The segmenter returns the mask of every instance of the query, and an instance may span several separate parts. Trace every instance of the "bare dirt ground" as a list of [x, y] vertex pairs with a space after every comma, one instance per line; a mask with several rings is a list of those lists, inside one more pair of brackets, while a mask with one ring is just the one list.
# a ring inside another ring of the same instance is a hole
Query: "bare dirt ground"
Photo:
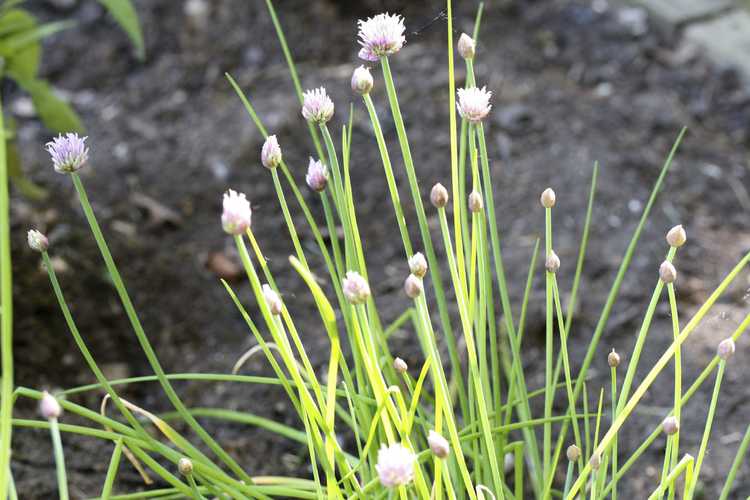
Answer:
[[[601, 345], [590, 397], [606, 382], [606, 352], [613, 346], [627, 359], [666, 249], [663, 236], [672, 224], [685, 223], [690, 239], [677, 258], [683, 324], [750, 246], [748, 152], [750, 97], [732, 71], [715, 68], [674, 36], [662, 35], [635, 11], [572, 0], [490, 5], [485, 12], [476, 67], [479, 81], [497, 93], [488, 127], [504, 253], [515, 300], [520, 296], [531, 250], [544, 226], [537, 195], [553, 185], [559, 197], [555, 215], [556, 246], [563, 263], [560, 280], [570, 287], [593, 162], [601, 162], [600, 181], [581, 300], [570, 341], [573, 357], [580, 362], [615, 272], [663, 160], [683, 124], [690, 128], [657, 202]], [[327, 344], [306, 291], [285, 263], [290, 250], [269, 177], [257, 158], [262, 140], [222, 74], [230, 71], [249, 95], [271, 131], [279, 135], [288, 162], [300, 181], [313, 150], [263, 1], [224, 0], [211, 3], [206, 26], [187, 17], [182, 1], [137, 1], [145, 31], [148, 59], [138, 64], [125, 37], [93, 2], [81, 2], [69, 11], [31, 2], [41, 18], [74, 17], [80, 25], [47, 41], [43, 71], [79, 110], [89, 131], [92, 160], [84, 180], [148, 333], [168, 371], [228, 372], [239, 354], [254, 343], [206, 260], [219, 254], [233, 260], [232, 245], [219, 226], [220, 196], [228, 186], [246, 192], [254, 204], [254, 226], [288, 304], [310, 328], [303, 335], [318, 367], [325, 363]], [[434, 181], [449, 181], [446, 67], [442, 2], [350, 2], [283, 0], [277, 3], [305, 88], [325, 85], [336, 100], [338, 126], [344, 122], [349, 102], [355, 102], [354, 183], [375, 293], [386, 318], [395, 318], [404, 307], [400, 291], [405, 268], [377, 152], [362, 106], [349, 91], [349, 78], [356, 61], [356, 18], [388, 8], [407, 16], [408, 46], [391, 61], [425, 196]], [[58, 388], [92, 381], [70, 338], [37, 257], [25, 245], [25, 229], [35, 225], [49, 234], [63, 287], [80, 328], [100, 362], [114, 377], [150, 373], [113, 291], [77, 203], [70, 180], [53, 172], [41, 147], [50, 136], [34, 118], [19, 118], [21, 149], [28, 174], [52, 193], [48, 200], [36, 204], [15, 195], [13, 205], [17, 381], [23, 386]], [[705, 498], [715, 498], [749, 418], [747, 339], [742, 339], [728, 372], [705, 468]], [[254, 474], [305, 473], [303, 451], [252, 427], [209, 424], [216, 436]], [[244, 410], [298, 425], [280, 390], [232, 385], [177, 384], [189, 406], [215, 406]], [[14, 434], [13, 469], [21, 499], [42, 499], [56, 496], [52, 458], [46, 432], [21, 430]], [[685, 352], [687, 385], [704, 365], [718, 344], [747, 313], [748, 272], [744, 274], [691, 339]], [[65, 436], [74, 498], [98, 495], [112, 445]], [[673, 389], [668, 375], [649, 392], [636, 422], [625, 427], [622, 447], [636, 446], [667, 411]], [[532, 385], [541, 385], [543, 284], [537, 279], [525, 351]], [[710, 392], [697, 393], [683, 422], [683, 450], [696, 453]], [[653, 487], [661, 461], [655, 451], [640, 463], [624, 486], [638, 499]], [[667, 303], [661, 305], [642, 362], [650, 367], [671, 340]], [[126, 397], [153, 411], [168, 411], [168, 403], [153, 384], [125, 389]], [[476, 3], [462, 2], [455, 19], [459, 29], [470, 31]], [[123, 465], [117, 490], [123, 492], [143, 487], [130, 467]], [[737, 482], [737, 499], [750, 495], [750, 470], [746, 464]], [[387, 105], [379, 77], [373, 96], [385, 121]], [[406, 330], [394, 341], [417, 361]], [[244, 367], [247, 373], [268, 373], [259, 358]], [[33, 404], [19, 400], [17, 415], [33, 416]], [[305, 246], [315, 244], [296, 211]], [[75, 399], [95, 409], [101, 394]], [[247, 299], [250, 290], [240, 279], [234, 286]], [[396, 152], [392, 122], [383, 123]], [[11, 88], [5, 100], [12, 104], [20, 96]], [[406, 218], [416, 226], [411, 205]]]

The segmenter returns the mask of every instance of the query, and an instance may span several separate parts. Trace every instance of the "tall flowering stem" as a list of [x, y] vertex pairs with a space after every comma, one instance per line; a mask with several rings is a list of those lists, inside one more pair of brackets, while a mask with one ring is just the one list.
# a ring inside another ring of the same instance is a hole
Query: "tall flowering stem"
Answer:
[[0, 497], [4, 498], [10, 481], [10, 465], [12, 426], [13, 394], [14, 382], [13, 371], [13, 321], [12, 272], [10, 234], [10, 214], [8, 164], [6, 154], [6, 144], [2, 105], [0, 101], [0, 304], [2, 311], [0, 318], [0, 341], [2, 365], [2, 378], [0, 390], [0, 458]]

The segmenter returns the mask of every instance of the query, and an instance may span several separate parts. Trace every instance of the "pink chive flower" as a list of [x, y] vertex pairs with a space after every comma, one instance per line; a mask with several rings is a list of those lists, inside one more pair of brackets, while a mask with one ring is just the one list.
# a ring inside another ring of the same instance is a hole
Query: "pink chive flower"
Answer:
[[282, 152], [277, 139], [275, 135], [269, 135], [266, 139], [262, 147], [261, 154], [261, 160], [264, 167], [271, 169], [277, 168], [282, 159]]
[[321, 123], [325, 123], [330, 120], [334, 113], [334, 103], [327, 94], [324, 86], [316, 89], [306, 91], [303, 95], [303, 103], [302, 114], [305, 119], [310, 122]]
[[76, 171], [83, 167], [87, 163], [89, 150], [85, 145], [86, 137], [81, 138], [76, 133], [69, 133], [64, 136], [60, 135], [45, 145], [45, 149], [50, 154], [53, 164], [55, 170], [60, 173], [71, 173]]
[[457, 106], [459, 113], [463, 119], [475, 124], [480, 123], [487, 115], [492, 107], [489, 102], [492, 93], [484, 87], [480, 89], [476, 87], [458, 90], [458, 101]]
[[359, 43], [362, 47], [358, 54], [361, 59], [372, 62], [378, 61], [380, 57], [389, 56], [399, 51], [403, 46], [405, 42], [404, 30], [405, 32], [404, 20], [401, 16], [384, 13], [367, 19], [358, 21], [359, 31], [358, 33]]
[[321, 192], [325, 190], [328, 180], [328, 171], [326, 165], [320, 161], [316, 161], [310, 156], [308, 170], [306, 176], [306, 182], [311, 189], [317, 192]]
[[414, 453], [399, 443], [388, 446], [383, 445], [378, 453], [378, 460], [376, 466], [380, 481], [384, 487], [391, 488], [406, 485], [412, 481], [414, 477], [414, 468], [416, 457]]
[[344, 280], [343, 281], [343, 292], [345, 297], [350, 303], [355, 305], [364, 303], [369, 298], [371, 291], [368, 283], [360, 274], [354, 271], [348, 271]]
[[230, 189], [223, 197], [223, 210], [221, 218], [223, 230], [231, 235], [242, 235], [251, 225], [251, 217], [252, 213], [249, 201], [246, 198], [245, 194], [236, 192]]

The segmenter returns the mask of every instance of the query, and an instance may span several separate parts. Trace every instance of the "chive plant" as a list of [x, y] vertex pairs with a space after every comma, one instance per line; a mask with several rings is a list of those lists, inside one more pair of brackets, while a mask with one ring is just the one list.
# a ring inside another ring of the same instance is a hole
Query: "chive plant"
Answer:
[[[53, 443], [60, 498], [68, 497], [63, 435], [72, 433], [110, 442], [113, 450], [99, 498], [220, 499], [269, 498], [404, 499], [617, 499], [625, 477], [662, 433], [668, 437], [661, 473], [649, 498], [696, 498], [723, 378], [736, 343], [750, 324], [750, 313], [718, 347], [716, 356], [684, 391], [680, 348], [748, 263], [750, 254], [741, 259], [687, 323], [680, 320], [676, 303], [677, 251], [688, 239], [682, 225], [666, 233], [667, 249], [631, 353], [623, 362], [618, 352], [600, 353], [599, 343], [642, 233], [685, 130], [678, 134], [623, 257], [583, 359], [574, 358], [569, 345], [595, 197], [598, 166], [594, 166], [588, 205], [572, 284], [560, 281], [557, 270], [566, 265], [554, 251], [553, 222], [560, 208], [553, 188], [542, 189], [540, 203], [545, 215], [544, 240], [534, 246], [521, 304], [512, 304], [506, 278], [484, 122], [492, 111], [492, 92], [479, 84], [474, 71], [481, 6], [472, 36], [461, 34], [456, 48], [467, 69], [462, 87], [456, 79], [451, 2], [447, 3], [450, 170], [444, 175], [452, 190], [435, 183], [425, 203], [390, 62], [406, 42], [404, 20], [398, 15], [381, 14], [359, 22], [359, 57], [383, 72], [379, 81], [366, 65], [353, 69], [351, 85], [371, 123], [403, 249], [405, 311], [396, 318], [384, 317], [371, 287], [351, 178], [353, 106], [339, 129], [333, 102], [323, 86], [304, 93], [271, 0], [266, 0], [313, 140], [304, 186], [297, 181], [299, 166], [287, 165], [282, 152], [283, 138], [269, 133], [247, 96], [231, 76], [226, 76], [264, 139], [259, 162], [269, 171], [295, 253], [288, 262], [313, 297], [330, 349], [325, 372], [316, 369], [261, 248], [266, 235], [253, 233], [251, 205], [245, 194], [229, 190], [224, 194], [221, 227], [234, 241], [260, 314], [250, 314], [229, 283], [222, 283], [257, 344], [236, 366], [255, 353], [263, 353], [274, 374], [266, 377], [231, 374], [165, 373], [130, 298], [78, 172], [89, 164], [85, 139], [71, 133], [47, 143], [55, 170], [70, 177], [117, 294], [155, 375], [108, 381], [87, 347], [50, 260], [49, 240], [35, 229], [28, 233], [28, 244], [41, 255], [66, 323], [97, 383], [50, 394], [19, 386], [3, 408], [19, 397], [40, 400], [42, 420], [12, 419], [5, 411], [1, 427], [49, 428]], [[199, 418], [253, 425], [283, 437], [305, 449], [311, 472], [308, 477], [260, 476], [247, 469], [205, 430]], [[282, 424], [248, 412], [186, 406], [172, 385], [175, 380], [209, 383], [267, 384], [284, 390], [297, 417], [295, 425]], [[524, 361], [524, 333], [540, 245], [544, 244], [545, 347], [543, 388], [529, 384]], [[674, 404], [639, 446], [618, 441], [619, 432], [658, 377], [669, 378], [668, 365], [674, 362]], [[715, 372], [714, 387], [699, 448], [695, 451], [680, 443], [680, 418], [690, 399]], [[665, 289], [672, 318], [672, 342], [653, 366], [644, 367], [640, 357]], [[174, 410], [158, 416], [118, 395], [121, 386], [157, 381]], [[398, 328], [411, 330], [423, 356], [412, 368], [389, 348], [389, 335]], [[152, 473], [160, 482], [138, 493], [117, 493], [117, 473], [124, 456], [150, 485]], [[380, 82], [399, 143], [396, 151], [389, 150], [373, 94]], [[304, 252], [292, 212], [301, 209], [315, 240], [320, 259]], [[609, 383], [598, 385], [588, 371], [595, 356], [606, 357], [611, 371]], [[745, 436], [723, 487], [722, 498], [728, 498], [750, 440]], [[76, 395], [104, 391], [101, 412], [74, 403]], [[407, 187], [396, 184], [392, 154], [401, 155]], [[199, 441], [193, 443], [175, 429], [174, 421], [184, 422]], [[65, 424], [63, 411], [83, 418], [88, 424]], [[308, 203], [309, 196], [320, 197], [323, 213], [316, 213]], [[11, 469], [5, 497], [16, 498]], [[414, 205], [417, 220], [405, 218], [404, 204]], [[3, 277], [8, 277], [9, 258], [3, 250]], [[110, 399], [117, 413], [110, 416], [104, 410]], [[437, 216], [438, 228], [428, 225], [428, 216]], [[418, 227], [418, 238], [411, 239], [410, 227]], [[589, 401], [589, 390], [598, 392], [598, 399]]]

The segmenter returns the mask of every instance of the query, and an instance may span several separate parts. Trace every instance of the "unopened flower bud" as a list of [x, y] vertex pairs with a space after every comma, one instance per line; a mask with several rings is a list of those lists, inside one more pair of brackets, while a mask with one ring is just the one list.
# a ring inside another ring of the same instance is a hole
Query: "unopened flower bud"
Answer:
[[421, 252], [418, 252], [408, 259], [408, 263], [410, 271], [412, 274], [422, 279], [426, 274], [428, 269], [428, 265], [426, 260], [424, 256]]
[[468, 202], [470, 211], [473, 213], [481, 212], [484, 206], [483, 199], [482, 195], [476, 191], [471, 191]]
[[264, 284], [262, 287], [264, 298], [268, 306], [270, 311], [274, 315], [280, 315], [283, 309], [283, 304], [281, 299], [277, 292], [272, 289], [268, 284]]
[[178, 469], [181, 474], [185, 476], [192, 475], [193, 471], [193, 464], [191, 460], [185, 457], [181, 457], [178, 463]]
[[251, 221], [252, 211], [250, 205], [244, 193], [238, 193], [230, 189], [224, 194], [223, 201], [223, 210], [221, 218], [223, 228], [225, 232], [234, 235], [242, 235], [251, 225]]
[[719, 343], [717, 350], [717, 354], [721, 359], [726, 360], [732, 357], [735, 352], [736, 347], [733, 338], [727, 338]]
[[27, 234], [27, 238], [29, 247], [34, 250], [38, 252], [43, 252], [48, 249], [49, 243], [47, 237], [42, 233], [37, 230], [29, 230]]
[[354, 70], [351, 81], [352, 90], [356, 93], [362, 95], [369, 94], [373, 87], [374, 83], [373, 77], [369, 69], [364, 66], [360, 66]]
[[62, 408], [56, 398], [46, 391], [44, 391], [42, 398], [39, 405], [39, 409], [40, 413], [45, 419], [50, 420], [59, 418], [62, 412]]
[[418, 277], [413, 274], [410, 274], [405, 281], [404, 286], [404, 290], [406, 294], [409, 298], [415, 299], [421, 295], [423, 291], [423, 284], [422, 279]]
[[408, 369], [408, 366], [406, 362], [401, 358], [398, 357], [394, 359], [393, 363], [393, 367], [397, 373], [401, 374], [405, 373]]
[[670, 436], [675, 434], [679, 431], [680, 425], [679, 427], [679, 422], [675, 416], [668, 416], [662, 421], [662, 426], [664, 433]]
[[611, 368], [615, 368], [618, 367], [621, 361], [620, 355], [613, 349], [612, 350], [608, 355], [608, 364]]
[[475, 55], [475, 42], [470, 36], [465, 33], [462, 33], [458, 41], [458, 51], [461, 56], [465, 59], [473, 59]]
[[551, 208], [555, 205], [556, 201], [556, 195], [553, 189], [548, 188], [543, 191], [540, 199], [542, 206], [546, 208]]
[[368, 283], [359, 273], [352, 271], [348, 271], [344, 280], [343, 281], [343, 293], [346, 299], [352, 304], [363, 304], [370, 297], [371, 291]]
[[271, 169], [277, 168], [282, 159], [282, 152], [277, 139], [275, 135], [269, 135], [266, 139], [262, 147], [261, 156], [262, 163], [266, 168]]
[[595, 453], [590, 459], [589, 464], [590, 462], [591, 468], [595, 471], [596, 471], [600, 468], [601, 464], [601, 458], [599, 454]]
[[682, 225], [677, 225], [670, 229], [666, 235], [666, 239], [669, 245], [676, 248], [681, 247], [685, 243], [687, 238], [685, 230]]
[[566, 451], [566, 455], [569, 461], [574, 462], [579, 460], [581, 454], [581, 450], [574, 444], [573, 444], [568, 447]]
[[450, 446], [446, 438], [439, 434], [433, 430], [431, 430], [428, 435], [428, 443], [431, 450], [433, 454], [437, 457], [441, 459], [447, 458], [450, 453]]
[[552, 273], [556, 273], [558, 271], [561, 264], [560, 260], [554, 250], [550, 250], [550, 252], [546, 259], [545, 266], [548, 272]]
[[676, 280], [677, 272], [673, 264], [668, 261], [664, 261], [661, 265], [659, 269], [659, 274], [661, 281], [667, 284], [672, 283]]
[[306, 176], [306, 182], [311, 189], [317, 192], [321, 192], [325, 190], [328, 180], [328, 171], [326, 165], [320, 161], [316, 161], [310, 156], [308, 170]]
[[430, 198], [433, 205], [437, 208], [444, 208], [447, 204], [449, 199], [449, 195], [447, 190], [441, 183], [437, 183], [432, 187]]
[[85, 166], [88, 161], [88, 155], [89, 151], [85, 144], [87, 137], [80, 138], [76, 133], [68, 133], [64, 136], [60, 135], [56, 138], [46, 144], [45, 148], [50, 155], [52, 160], [54, 169], [60, 173], [72, 173]]

